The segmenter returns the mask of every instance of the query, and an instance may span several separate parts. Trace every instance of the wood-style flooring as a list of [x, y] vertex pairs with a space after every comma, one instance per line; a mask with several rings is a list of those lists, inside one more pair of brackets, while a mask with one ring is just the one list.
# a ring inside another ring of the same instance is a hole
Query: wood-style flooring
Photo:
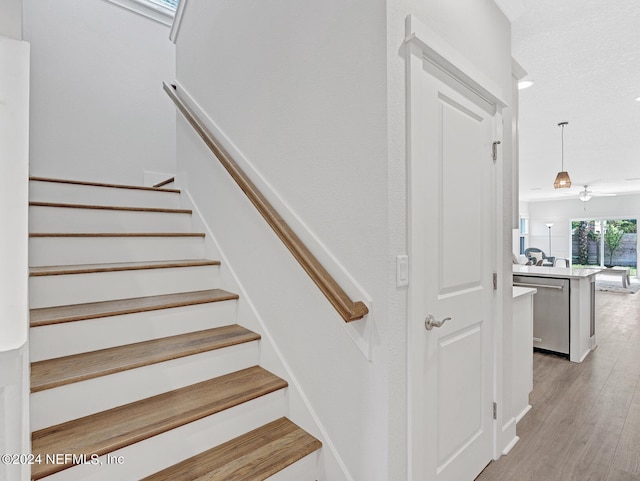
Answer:
[[[234, 480], [263, 481], [307, 455], [322, 447], [321, 442], [284, 417], [221, 445], [195, 456], [144, 479], [141, 481], [223, 481]], [[243, 462], [239, 463], [240, 458]]]
[[[35, 431], [32, 436], [32, 453], [44, 459], [47, 454], [65, 453], [70, 454], [93, 454], [104, 455], [159, 434], [231, 408], [259, 397], [287, 387], [287, 382], [258, 366], [252, 367], [127, 404], [81, 418]], [[36, 464], [32, 466], [32, 479], [39, 479], [72, 466], [72, 460], [64, 458], [65, 464]]]
[[508, 455], [489, 465], [475, 481], [640, 481], [640, 293], [634, 295], [596, 291], [596, 332], [598, 347], [579, 365], [554, 356], [534, 354], [534, 388], [529, 400], [533, 408], [518, 424], [517, 431], [520, 440]]

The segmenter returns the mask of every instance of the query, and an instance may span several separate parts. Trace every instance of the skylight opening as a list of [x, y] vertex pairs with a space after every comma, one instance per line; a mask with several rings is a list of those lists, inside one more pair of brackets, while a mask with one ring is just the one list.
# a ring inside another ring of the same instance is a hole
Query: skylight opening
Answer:
[[149, 0], [151, 3], [159, 5], [170, 9], [174, 11], [178, 8], [177, 7], [179, 0]]
[[106, 0], [109, 2], [136, 13], [144, 16], [168, 26], [172, 26], [173, 21], [179, 1], [180, 0]]

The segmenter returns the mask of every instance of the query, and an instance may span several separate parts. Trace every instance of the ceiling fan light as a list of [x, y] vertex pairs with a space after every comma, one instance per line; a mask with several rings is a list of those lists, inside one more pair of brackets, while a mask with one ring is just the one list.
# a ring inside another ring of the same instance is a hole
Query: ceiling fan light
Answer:
[[579, 193], [579, 197], [581, 201], [585, 202], [589, 201], [592, 197], [592, 193], [589, 191], [584, 190], [586, 191], [582, 191]]
[[564, 171], [558, 173], [554, 182], [554, 187], [555, 189], [562, 188], [570, 188], [571, 186], [571, 181], [568, 172]]

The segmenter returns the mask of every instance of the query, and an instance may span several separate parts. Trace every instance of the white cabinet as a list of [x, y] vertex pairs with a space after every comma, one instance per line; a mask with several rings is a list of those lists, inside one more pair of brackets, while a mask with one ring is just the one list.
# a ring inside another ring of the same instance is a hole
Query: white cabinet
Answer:
[[513, 287], [513, 315], [512, 348], [513, 361], [512, 366], [512, 414], [518, 422], [531, 408], [529, 401], [529, 395], [533, 388], [533, 297], [537, 290], [532, 288]]

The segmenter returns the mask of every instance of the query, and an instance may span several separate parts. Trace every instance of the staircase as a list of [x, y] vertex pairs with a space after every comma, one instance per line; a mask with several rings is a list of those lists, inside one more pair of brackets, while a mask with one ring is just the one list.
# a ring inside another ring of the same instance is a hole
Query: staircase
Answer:
[[287, 418], [287, 382], [260, 367], [260, 335], [235, 324], [238, 295], [221, 289], [218, 260], [205, 259], [204, 234], [191, 231], [191, 211], [180, 208], [180, 191], [168, 188], [151, 188], [37, 178], [30, 181], [31, 422], [33, 463], [31, 479], [62, 480], [188, 480], [315, 481], [321, 443]]

